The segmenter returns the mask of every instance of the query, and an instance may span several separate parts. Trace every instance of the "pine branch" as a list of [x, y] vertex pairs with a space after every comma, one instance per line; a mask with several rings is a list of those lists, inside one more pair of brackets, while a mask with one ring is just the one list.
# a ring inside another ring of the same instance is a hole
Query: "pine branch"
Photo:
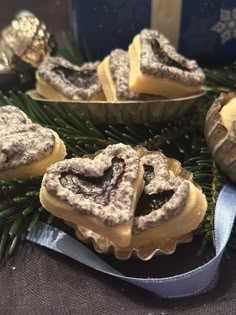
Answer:
[[25, 180], [13, 180], [9, 181], [5, 180], [0, 180], [0, 256], [0, 261], [7, 259], [8, 256], [12, 254], [20, 240], [24, 239], [28, 232], [32, 230], [39, 220], [46, 220], [50, 218], [50, 216], [46, 210], [41, 207], [38, 196], [41, 183], [41, 177], [36, 177]]
[[204, 71], [206, 75], [207, 83], [207, 85], [211, 88], [215, 90], [223, 90], [228, 91], [226, 90], [236, 91], [236, 61], [230, 65], [222, 67], [217, 67], [205, 68]]
[[63, 43], [63, 46], [66, 48], [61, 48], [59, 49], [57, 54], [68, 60], [72, 63], [79, 66], [85, 62], [86, 61], [92, 60], [92, 54], [85, 41], [82, 43], [81, 48], [78, 44], [71, 33], [68, 33], [62, 32], [61, 38]]

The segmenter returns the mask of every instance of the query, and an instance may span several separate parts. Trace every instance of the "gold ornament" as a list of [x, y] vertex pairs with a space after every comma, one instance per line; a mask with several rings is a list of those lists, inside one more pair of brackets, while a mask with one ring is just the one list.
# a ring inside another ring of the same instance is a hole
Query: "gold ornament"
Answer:
[[51, 51], [55, 46], [45, 24], [36, 17], [31, 13], [27, 11], [24, 11], [19, 14], [16, 17], [10, 24], [2, 30], [0, 38], [0, 71], [2, 70], [13, 69], [20, 72], [29, 66], [36, 68], [46, 56], [50, 55]]

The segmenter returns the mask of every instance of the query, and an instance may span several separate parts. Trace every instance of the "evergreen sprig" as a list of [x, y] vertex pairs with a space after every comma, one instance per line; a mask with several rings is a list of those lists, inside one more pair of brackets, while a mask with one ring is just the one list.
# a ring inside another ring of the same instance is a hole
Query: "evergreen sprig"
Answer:
[[62, 36], [61, 37], [62, 41], [64, 44], [63, 46], [67, 48], [62, 48], [58, 50], [58, 55], [63, 57], [68, 60], [72, 63], [79, 66], [85, 62], [91, 60], [92, 58], [92, 54], [85, 41], [83, 42], [81, 46], [79, 46], [77, 42], [76, 42], [72, 33], [68, 33], [62, 32]]
[[218, 67], [213, 67], [205, 68], [204, 71], [206, 75], [207, 83], [208, 87], [212, 88], [216, 90], [221, 90], [226, 92], [229, 91], [236, 91], [236, 61], [231, 64], [226, 66]]
[[51, 223], [52, 216], [41, 207], [38, 196], [41, 183], [41, 178], [36, 177], [24, 180], [0, 180], [0, 252], [0, 261], [8, 257], [14, 250], [18, 242], [26, 237], [26, 234], [32, 230], [40, 219], [44, 219]]

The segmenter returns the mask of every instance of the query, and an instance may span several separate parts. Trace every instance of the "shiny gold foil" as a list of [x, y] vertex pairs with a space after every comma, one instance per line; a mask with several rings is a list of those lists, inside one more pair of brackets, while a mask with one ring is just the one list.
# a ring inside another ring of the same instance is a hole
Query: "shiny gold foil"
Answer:
[[0, 37], [0, 69], [13, 69], [17, 68], [19, 61], [28, 65], [32, 66], [36, 68], [44, 58], [50, 54], [52, 50], [54, 45], [51, 40], [51, 36], [49, 33], [45, 24], [32, 14], [29, 12], [25, 12], [20, 14], [7, 26], [2, 30]]

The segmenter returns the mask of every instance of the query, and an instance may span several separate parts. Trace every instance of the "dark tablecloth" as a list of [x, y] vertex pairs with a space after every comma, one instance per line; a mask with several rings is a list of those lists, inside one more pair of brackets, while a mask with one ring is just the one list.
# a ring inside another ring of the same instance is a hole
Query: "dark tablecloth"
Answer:
[[[118, 314], [158, 314], [165, 315], [169, 314], [198, 315], [213, 314], [236, 315], [236, 254], [228, 251], [229, 257], [223, 259], [219, 273], [216, 287], [209, 292], [195, 297], [180, 299], [165, 300], [132, 285], [112, 278], [91, 269], [57, 253], [33, 244], [26, 242], [21, 244], [18, 250], [2, 268], [0, 272], [0, 314], [10, 315], [65, 314], [105, 314], [109, 315]], [[206, 256], [196, 257], [196, 251], [199, 244], [196, 240], [191, 244], [181, 245], [174, 255], [157, 257], [148, 262], [142, 262], [134, 259], [124, 262], [119, 262], [108, 256], [104, 258], [122, 272], [130, 275], [151, 276], [165, 276], [188, 270], [201, 264], [206, 260]]]

